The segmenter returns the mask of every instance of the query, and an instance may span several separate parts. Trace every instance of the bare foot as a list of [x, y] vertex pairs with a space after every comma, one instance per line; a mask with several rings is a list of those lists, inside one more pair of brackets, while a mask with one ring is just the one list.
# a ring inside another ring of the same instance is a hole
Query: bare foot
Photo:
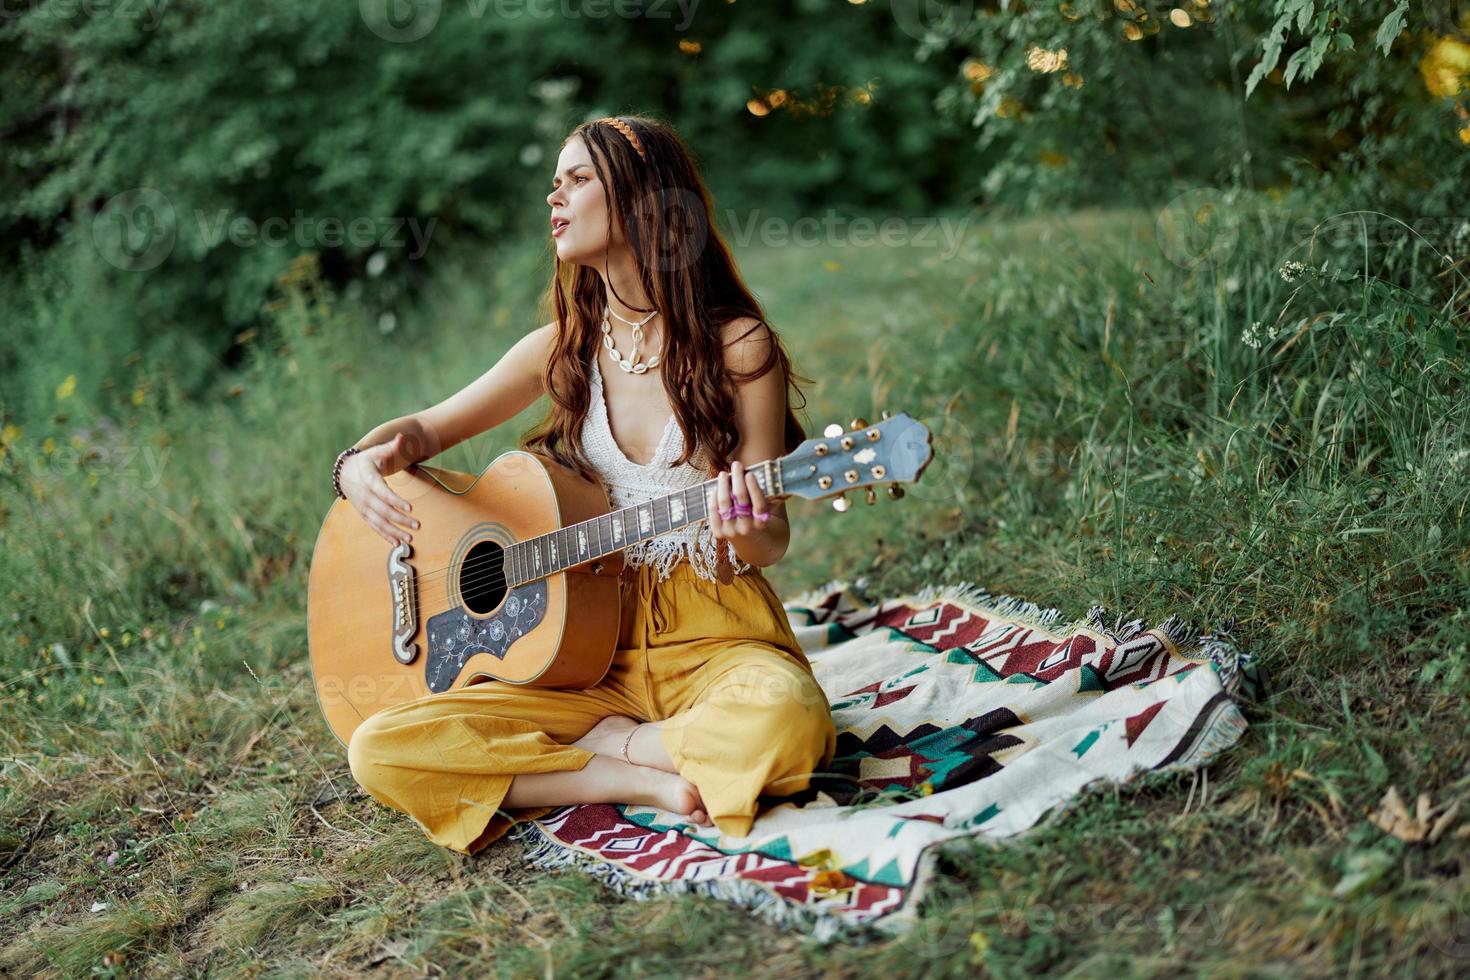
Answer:
[[647, 779], [647, 786], [639, 802], [660, 807], [671, 812], [688, 815], [693, 823], [703, 826], [712, 826], [697, 789], [691, 782], [681, 776], [648, 767], [633, 767], [641, 771], [638, 777]]
[[619, 760], [595, 754], [580, 770], [516, 774], [507, 790], [502, 805], [508, 808], [551, 806], [573, 803], [624, 803], [657, 807], [664, 810], [689, 816], [696, 825], [710, 826], [711, 822], [696, 787], [682, 776], [652, 767], [630, 765]]
[[613, 715], [603, 719], [572, 745], [600, 754], [622, 759], [622, 746], [628, 739], [629, 733], [641, 724], [631, 717], [620, 715]]

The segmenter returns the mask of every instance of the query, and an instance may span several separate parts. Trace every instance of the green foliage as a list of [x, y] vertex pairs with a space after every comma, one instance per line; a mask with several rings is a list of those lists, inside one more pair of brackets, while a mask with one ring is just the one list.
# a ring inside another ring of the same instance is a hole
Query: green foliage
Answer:
[[[401, 306], [429, 264], [458, 244], [490, 243], [522, 228], [543, 229], [551, 167], [565, 133], [587, 116], [649, 110], [674, 122], [699, 157], [723, 209], [768, 210], [872, 204], [919, 208], [959, 186], [953, 141], [926, 108], [942, 80], [941, 65], [919, 65], [886, 10], [796, 2], [778, 5], [594, 5], [572, 18], [535, 6], [421, 3], [408, 23], [385, 18], [397, 5], [264, 0], [244, 6], [178, 2], [101, 8], [52, 1], [20, 9], [0, 23], [0, 53], [15, 84], [0, 90], [0, 256], [13, 271], [0, 274], [0, 310], [23, 331], [0, 355], [1, 414], [30, 423], [49, 414], [45, 393], [69, 373], [78, 374], [78, 399], [109, 404], [101, 385], [130, 353], [152, 363], [179, 357], [177, 334], [191, 338], [190, 371], [234, 367], [245, 353], [236, 333], [266, 326], [262, 310], [275, 281], [301, 253], [316, 253], [329, 283], [358, 282], [365, 302], [388, 314]], [[212, 378], [202, 373], [188, 389], [198, 393]]]
[[[1331, 49], [1341, 52], [1356, 51], [1356, 44], [1351, 33], [1339, 29], [1346, 23], [1366, 20], [1381, 11], [1381, 4], [1335, 3], [1316, 10], [1316, 0], [1274, 0], [1275, 19], [1266, 35], [1260, 39], [1261, 58], [1246, 81], [1246, 95], [1250, 96], [1258, 84], [1277, 67], [1288, 33], [1294, 27], [1306, 45], [1293, 52], [1285, 66], [1283, 80], [1288, 89], [1299, 74], [1303, 81], [1310, 80], [1321, 66]], [[1393, 43], [1403, 31], [1410, 6], [1408, 0], [1399, 0], [1378, 25], [1373, 37], [1373, 44], [1386, 57]]]
[[1156, 5], [1123, 0], [1101, 4], [1001, 4], [983, 7], [969, 20], [945, 22], [927, 34], [919, 52], [963, 55], [961, 69], [935, 102], [948, 116], [973, 129], [982, 162], [978, 191], [1012, 213], [1027, 214], [1048, 206], [1148, 200], [1189, 185], [1263, 187], [1353, 180], [1356, 192], [1391, 210], [1428, 214], [1454, 213], [1457, 190], [1470, 180], [1470, 158], [1458, 133], [1464, 127], [1465, 98], [1440, 98], [1427, 89], [1419, 64], [1441, 35], [1466, 36], [1447, 16], [1453, 4], [1395, 5], [1385, 14], [1381, 5], [1358, 2], [1324, 4], [1311, 0]]
[[[931, 22], [917, 5], [713, 4], [691, 16], [493, 17], [484, 5], [424, 4], [410, 23], [382, 20], [374, 5], [306, 5], [269, 0], [245, 8], [182, 2], [128, 12], [39, 3], [0, 26], [0, 49], [16, 81], [0, 92], [0, 253], [14, 259], [0, 275], [0, 301], [16, 341], [0, 350], [4, 416], [33, 424], [54, 413], [49, 391], [74, 374], [80, 399], [111, 410], [131, 396], [126, 360], [170, 364], [193, 395], [245, 356], [241, 332], [262, 329], [272, 284], [301, 253], [317, 253], [325, 280], [355, 292], [391, 324], [433, 263], [457, 246], [492, 240], [543, 221], [545, 176], [562, 134], [587, 115], [648, 110], [671, 119], [701, 158], [727, 224], [817, 209], [917, 212], [967, 196], [1010, 212], [1154, 198], [1189, 185], [1337, 184], [1337, 198], [1367, 197], [1388, 210], [1450, 215], [1470, 164], [1459, 134], [1463, 99], [1432, 96], [1419, 62], [1441, 34], [1456, 32], [1441, 5], [1376, 7], [1297, 0], [1186, 5], [1161, 20], [1140, 4], [957, 6]], [[585, 57], [589, 49], [618, 52], [616, 59]]]

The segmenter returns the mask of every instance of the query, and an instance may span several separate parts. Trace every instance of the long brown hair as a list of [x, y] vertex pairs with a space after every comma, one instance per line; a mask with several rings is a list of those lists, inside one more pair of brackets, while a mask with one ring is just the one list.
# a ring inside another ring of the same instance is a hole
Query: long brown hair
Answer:
[[[727, 245], [714, 225], [711, 197], [684, 142], [666, 123], [643, 115], [618, 116], [620, 127], [603, 118], [582, 123], [565, 138], [562, 147], [578, 136], [584, 140], [603, 189], [609, 218], [618, 222], [633, 253], [643, 290], [663, 318], [667, 344], [659, 369], [671, 407], [684, 436], [684, 452], [673, 464], [682, 466], [702, 447], [716, 472], [728, 468], [740, 439], [735, 419], [735, 382], [746, 383], [779, 366], [788, 384], [783, 453], [791, 453], [806, 437], [791, 405], [793, 391], [806, 404], [797, 382], [813, 379], [792, 373], [790, 358], [760, 306], [742, 280]], [[547, 416], [521, 440], [521, 448], [544, 453], [590, 480], [598, 479], [583, 450], [579, 431], [590, 405], [590, 365], [601, 343], [600, 321], [607, 294], [602, 276], [591, 266], [562, 262], [553, 249], [554, 274], [542, 301], [543, 315], [554, 314], [556, 334], [543, 381], [551, 403]], [[726, 367], [722, 334], [726, 323], [751, 316], [771, 330], [765, 362], [749, 373], [735, 374]], [[620, 130], [624, 125], [633, 132], [637, 146]]]

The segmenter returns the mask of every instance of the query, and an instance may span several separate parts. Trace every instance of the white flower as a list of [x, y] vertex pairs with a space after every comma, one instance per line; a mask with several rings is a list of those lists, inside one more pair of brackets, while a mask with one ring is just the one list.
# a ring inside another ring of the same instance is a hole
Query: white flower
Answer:
[[1302, 273], [1306, 271], [1306, 267], [1304, 263], [1294, 260], [1288, 260], [1280, 267], [1279, 272], [1284, 281], [1290, 283], [1295, 281]]

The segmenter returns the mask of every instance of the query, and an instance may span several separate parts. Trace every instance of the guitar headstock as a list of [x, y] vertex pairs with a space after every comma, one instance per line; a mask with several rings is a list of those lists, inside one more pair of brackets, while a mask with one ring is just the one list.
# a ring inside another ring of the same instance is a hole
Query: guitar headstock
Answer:
[[846, 431], [838, 422], [827, 426], [821, 438], [807, 439], [796, 449], [779, 460], [782, 494], [814, 500], [834, 496], [833, 507], [842, 512], [851, 505], [844, 495], [846, 491], [863, 487], [867, 504], [875, 503], [877, 484], [889, 484], [888, 494], [893, 500], [904, 496], [900, 484], [916, 481], [932, 458], [930, 429], [904, 412], [891, 416], [885, 410], [882, 421], [871, 426], [862, 418], [854, 418]]

